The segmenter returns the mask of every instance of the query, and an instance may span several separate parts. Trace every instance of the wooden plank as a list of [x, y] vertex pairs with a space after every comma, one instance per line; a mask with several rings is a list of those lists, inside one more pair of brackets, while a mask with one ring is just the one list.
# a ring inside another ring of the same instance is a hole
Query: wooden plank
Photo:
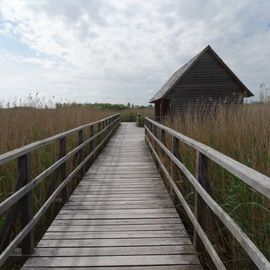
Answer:
[[136, 189], [147, 188], [152, 188], [156, 186], [160, 186], [160, 183], [155, 181], [149, 182], [151, 181], [146, 182], [140, 181], [141, 182], [132, 181], [126, 182], [128, 183], [121, 181], [122, 182], [112, 181], [94, 181], [94, 180], [90, 183], [88, 183], [84, 184], [80, 183], [80, 188], [84, 188], [83, 187], [87, 188], [91, 188], [95, 189], [104, 188], [104, 186], [109, 189], [112, 188], [132, 188]]
[[101, 214], [103, 213], [90, 215], [86, 214], [74, 214], [70, 213], [68, 214], [64, 214], [58, 215], [58, 218], [61, 219], [136, 219], [159, 218], [164, 218], [179, 217], [178, 214], [174, 213], [162, 213], [158, 214], [154, 213], [131, 214], [120, 214], [116, 213], [108, 214]]
[[130, 189], [124, 190], [125, 189], [120, 190], [118, 189], [104, 190], [97, 190], [85, 189], [81, 189], [79, 190], [75, 190], [75, 192], [73, 192], [73, 195], [99, 195], [108, 195], [108, 196], [112, 195], [133, 194], [136, 196], [136, 194], [142, 195], [145, 194], [149, 195], [152, 194], [160, 193], [165, 190], [159, 189], [152, 189], [154, 190], [148, 189], [134, 190]]
[[94, 266], [98, 267], [107, 266], [137, 266], [152, 265], [150, 266], [159, 265], [171, 265], [180, 264], [184, 265], [189, 264], [199, 264], [197, 256], [193, 255], [182, 255], [178, 254], [176, 255], [149, 255], [125, 256], [115, 256], [77, 257], [75, 262], [73, 257], [55, 257], [52, 261], [50, 257], [30, 258], [27, 263], [28, 266], [43, 267], [41, 266], [62, 267], [72, 266], [83, 267]]
[[135, 219], [137, 218], [131, 219], [84, 219], [86, 220], [78, 219], [62, 219], [57, 216], [53, 223], [53, 224], [58, 225], [68, 225], [73, 226], [77, 225], [88, 226], [112, 225], [142, 225], [149, 224], [147, 225], [158, 224], [182, 224], [181, 220], [177, 217], [178, 218], [159, 218]]
[[[173, 216], [177, 215], [175, 208], [171, 208], [167, 209], [162, 208], [160, 209], [128, 209], [130, 210], [122, 209], [107, 209], [102, 211], [96, 210], [85, 210], [77, 209], [75, 214], [80, 214], [92, 216], [97, 215], [121, 215], [146, 214], [156, 214], [157, 216], [161, 214], [166, 214], [170, 215], [173, 214]], [[74, 211], [69, 209], [69, 210], [62, 209], [59, 213], [58, 215], [63, 215], [74, 214]]]
[[154, 237], [156, 238], [148, 238], [126, 239], [75, 239], [47, 240], [43, 240], [43, 239], [39, 242], [38, 247], [92, 247], [109, 246], [113, 247], [114, 246], [144, 246], [167, 245], [188, 245], [192, 243], [188, 237], [163, 238]]
[[127, 202], [126, 204], [121, 202], [116, 202], [114, 201], [110, 203], [104, 202], [96, 202], [98, 203], [92, 202], [78, 202], [78, 205], [74, 202], [64, 206], [63, 209], [68, 210], [66, 209], [71, 209], [75, 210], [79, 208], [79, 209], [84, 210], [92, 210], [119, 209], [157, 209], [161, 207], [165, 209], [166, 208], [173, 208], [173, 207], [172, 203], [157, 202], [155, 203], [140, 201], [135, 201], [135, 203]]
[[172, 202], [168, 200], [152, 199], [154, 200], [142, 200], [132, 201], [134, 200], [126, 201], [120, 201], [122, 200], [116, 201], [108, 201], [100, 202], [96, 201], [96, 203], [91, 201], [87, 202], [88, 201], [83, 201], [69, 200], [69, 202], [67, 202], [65, 206], [76, 205], [94, 205], [97, 207], [103, 205], [124, 205], [128, 206], [130, 205], [134, 205], [138, 206], [139, 209], [141, 205], [142, 206], [154, 204], [155, 205], [159, 204], [164, 205], [168, 205], [166, 204], [172, 205]]
[[[118, 199], [116, 198], [125, 199], [131, 199], [132, 196], [132, 200], [133, 199], [154, 199], [154, 198], [158, 199], [162, 199], [169, 198], [169, 194], [166, 192], [158, 194], [156, 193], [148, 194], [150, 193], [138, 194], [134, 194], [133, 196], [127, 195], [129, 194], [113, 194], [108, 198]], [[105, 199], [109, 197], [106, 195], [82, 195], [84, 194], [80, 195], [74, 194], [76, 195], [72, 195], [73, 199], [75, 197], [85, 198], [100, 199]]]
[[66, 210], [74, 210], [78, 209], [83, 210], [112, 210], [117, 209], [121, 210], [121, 209], [125, 210], [130, 209], [130, 210], [135, 209], [158, 209], [162, 208], [165, 209], [169, 209], [173, 208], [173, 207], [172, 203], [168, 202], [168, 203], [162, 201], [158, 201], [155, 203], [140, 201], [136, 201], [132, 203], [131, 202], [127, 202], [126, 204], [122, 202], [114, 202], [116, 201], [109, 203], [97, 202], [95, 205], [95, 202], [71, 202], [67, 205], [66, 205], [61, 209]]
[[138, 201], [146, 201], [144, 202], [151, 201], [159, 201], [168, 200], [169, 198], [168, 196], [161, 198], [162, 197], [148, 196], [131, 198], [127, 196], [125, 197], [111, 197], [106, 200], [106, 197], [90, 197], [86, 195], [87, 196], [85, 196], [76, 195], [72, 196], [72, 201], [91, 202], [97, 201], [98, 202], [111, 202], [124, 201], [128, 202], [133, 201], [133, 202]]
[[80, 231], [87, 232], [121, 232], [130, 231], [134, 232], [139, 231], [165, 231], [170, 230], [168, 231], [177, 230], [184, 230], [184, 226], [181, 224], [154, 224], [128, 225], [101, 225], [97, 226], [85, 225], [74, 225], [70, 224], [66, 225], [54, 225], [54, 223], [48, 228], [47, 232], [76, 232]]
[[134, 238], [169, 238], [173, 237], [174, 238], [175, 236], [180, 237], [184, 236], [187, 237], [187, 234], [185, 230], [163, 231], [159, 231], [155, 230], [157, 231], [144, 231], [136, 232], [132, 231], [126, 232], [104, 232], [106, 231], [98, 232], [73, 232], [75, 231], [70, 232], [66, 231], [58, 232], [46, 232], [42, 239], [46, 240], [69, 239], [120, 239], [125, 238], [123, 239]]
[[[62, 267], [58, 269], [65, 270], [75, 270], [73, 269], [80, 270], [89, 270], [87, 269], [94, 270], [203, 270], [202, 266], [198, 265], [168, 265], [164, 266], [122, 266], [110, 267], [112, 266], [106, 267], [94, 267], [88, 266], [87, 268], [83, 267]], [[35, 266], [27, 267], [28, 266], [21, 268], [24, 270], [30, 270], [37, 269]], [[44, 266], [42, 267], [38, 267], [39, 270], [50, 270], [53, 268]]]
[[75, 191], [86, 191], [90, 192], [99, 191], [121, 191], [119, 192], [126, 191], [160, 191], [164, 192], [164, 186], [158, 183], [148, 185], [146, 184], [144, 185], [142, 184], [138, 186], [134, 185], [129, 185], [127, 184], [123, 186], [123, 183], [119, 183], [118, 186], [115, 182], [113, 183], [108, 183], [105, 185], [93, 186], [95, 185], [81, 185], [75, 189], [77, 190]]
[[37, 248], [35, 252], [31, 257], [48, 256], [72, 256], [76, 257], [81, 256], [96, 256], [100, 254], [104, 256], [109, 256], [116, 255], [114, 256], [125, 255], [145, 255], [164, 254], [162, 255], [169, 254], [196, 254], [192, 245], [182, 245], [168, 246], [164, 245], [162, 246], [142, 246], [120, 247], [75, 247], [69, 248], [71, 247], [59, 248]]

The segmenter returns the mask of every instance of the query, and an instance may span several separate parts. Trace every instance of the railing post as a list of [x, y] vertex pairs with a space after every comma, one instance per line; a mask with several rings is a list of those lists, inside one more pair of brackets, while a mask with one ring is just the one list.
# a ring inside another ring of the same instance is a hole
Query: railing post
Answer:
[[[94, 135], [94, 128], [92, 124], [90, 127], [89, 134], [89, 138], [92, 138]], [[91, 154], [91, 153], [94, 149], [94, 141], [91, 141], [89, 144], [89, 154]], [[89, 164], [88, 169], [90, 166], [93, 162], [94, 158], [93, 157], [89, 160]]]
[[[145, 126], [149, 128], [149, 123], [147, 119], [145, 119], [144, 123], [144, 127]], [[145, 127], [144, 128], [145, 138], [146, 140], [147, 135], [147, 131]]]
[[[106, 125], [106, 120], [102, 121], [102, 130], [105, 129]], [[102, 137], [102, 141], [105, 139], [106, 135], [106, 129], [103, 133]], [[101, 150], [104, 148], [104, 144], [103, 143]]]
[[[83, 129], [81, 129], [80, 131], [79, 129], [78, 136], [78, 146], [82, 144], [84, 140], [83, 135]], [[78, 152], [78, 162], [77, 166], [78, 165], [82, 162], [84, 158], [83, 156], [84, 154], [83, 149], [80, 149]], [[80, 179], [82, 178], [85, 172], [85, 167], [84, 165], [80, 171], [79, 175]]]
[[[20, 204], [20, 214], [21, 226], [24, 228], [33, 217], [33, 202], [32, 191], [30, 191], [21, 199]], [[31, 153], [28, 153], [18, 158], [18, 173], [19, 171], [18, 181], [22, 183], [25, 185], [31, 181]], [[21, 243], [22, 254], [24, 255], [31, 254], [34, 252], [34, 235], [32, 230], [24, 239]]]
[[[25, 203], [23, 203], [27, 200], [22, 201], [22, 199], [21, 199], [10, 208], [8, 210], [6, 214], [6, 220], [3, 227], [1, 228], [0, 237], [0, 251], [3, 251], [5, 248], [9, 243], [11, 239], [12, 234], [15, 229], [16, 224], [18, 215], [19, 215], [21, 208]], [[26, 178], [23, 174], [28, 170], [25, 169], [27, 166], [30, 170], [30, 162], [27, 163], [27, 159], [25, 154], [24, 156], [20, 157], [17, 159], [18, 167], [18, 176], [16, 185], [15, 189], [14, 193], [15, 192], [24, 186], [27, 182], [26, 180], [30, 180], [30, 174], [28, 174]], [[32, 232], [30, 236], [26, 241], [31, 240], [31, 239]], [[29, 215], [25, 216], [29, 218]], [[31, 246], [31, 241], [30, 242], [30, 248]]]
[[153, 133], [155, 136], [156, 138], [157, 136], [157, 128], [155, 124], [153, 127]]
[[[182, 161], [181, 156], [179, 149], [179, 140], [175, 137], [172, 135], [171, 144], [171, 151], [174, 156], [180, 161]], [[171, 175], [174, 180], [177, 176], [178, 168], [171, 159], [170, 167], [171, 169]]]
[[[158, 131], [156, 125], [153, 125], [153, 133], [155, 137], [159, 137], [157, 135]], [[154, 140], [153, 142], [154, 147], [158, 152], [158, 147], [156, 142]]]
[[[67, 151], [66, 148], [66, 137], [64, 137], [59, 140], [59, 159], [65, 156]], [[66, 179], [67, 175], [67, 165], [65, 161], [60, 167], [60, 174], [61, 182], [62, 182]], [[68, 197], [68, 188], [69, 187], [65, 186], [62, 191], [61, 195], [62, 199], [63, 202], [67, 201]]]
[[[102, 129], [102, 124], [100, 121], [98, 124], [98, 131], [99, 133]], [[99, 144], [102, 140], [102, 135], [99, 135], [97, 139], [97, 144]], [[98, 156], [100, 152], [100, 148], [97, 153]]]
[[[208, 158], [204, 155], [198, 151], [197, 150], [196, 169], [196, 176], [197, 180], [205, 190], [209, 193], [210, 193], [210, 185], [208, 179]], [[206, 210], [207, 209], [207, 205], [195, 189], [194, 214], [195, 216], [202, 227], [204, 228]], [[194, 237], [193, 241], [195, 248], [198, 252], [202, 250], [202, 245], [200, 240], [196, 232], [196, 230], [194, 230]]]
[[[161, 127], [160, 130], [160, 140], [163, 145], [166, 146], [165, 133], [165, 132]], [[166, 155], [162, 149], [160, 147], [160, 151], [159, 152], [161, 156], [163, 159], [166, 158]]]
[[160, 131], [160, 141], [163, 142], [161, 143], [165, 145], [165, 132], [162, 128]]
[[[172, 134], [171, 141], [171, 153], [180, 161], [181, 161], [181, 157], [179, 149], [179, 140], [175, 137]], [[170, 160], [170, 168], [171, 176], [174, 181], [176, 181], [178, 177], [178, 168], [175, 164], [173, 160]], [[175, 192], [174, 194], [173, 189], [171, 186], [170, 191], [173, 198], [174, 199]]]
[[144, 125], [143, 120], [141, 113], [137, 113], [136, 122], [137, 127], [142, 127], [144, 126], [143, 123]]
[[[105, 133], [104, 134], [104, 138], [109, 134], [110, 130], [108, 129], [106, 129]], [[105, 124], [105, 128], [107, 128], [107, 127], [110, 123], [109, 120], [110, 119], [106, 120]], [[109, 138], [103, 143], [106, 144], [108, 142]], [[114, 126], [110, 127], [113, 128], [113, 127]]]

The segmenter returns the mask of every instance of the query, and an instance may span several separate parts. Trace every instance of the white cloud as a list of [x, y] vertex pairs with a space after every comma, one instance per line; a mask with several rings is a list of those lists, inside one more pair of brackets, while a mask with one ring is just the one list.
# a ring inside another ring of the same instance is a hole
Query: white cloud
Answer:
[[136, 0], [115, 1], [111, 0], [94, 0], [90, 1], [76, 0], [53, 0], [43, 1], [1, 0], [0, 5], [0, 37], [12, 37], [17, 43], [30, 49], [32, 55], [24, 55], [22, 50], [2, 48], [0, 42], [0, 58], [5, 59], [0, 62], [0, 97], [6, 97], [12, 93], [19, 96], [38, 90], [41, 94], [49, 97], [54, 95], [62, 99], [68, 98], [88, 102], [129, 102], [139, 104], [146, 104], [150, 98], [179, 66], [210, 43], [225, 61], [247, 85], [255, 92], [262, 81], [270, 85], [268, 60], [269, 56], [270, 26], [268, 17], [269, 1], [231, 1], [212, 0], [204, 1], [152, 0], [148, 1]]

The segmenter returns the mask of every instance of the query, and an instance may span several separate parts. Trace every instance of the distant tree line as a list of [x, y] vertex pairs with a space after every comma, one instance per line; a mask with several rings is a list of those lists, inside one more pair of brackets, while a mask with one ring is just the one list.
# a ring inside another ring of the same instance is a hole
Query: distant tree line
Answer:
[[144, 106], [136, 105], [128, 103], [126, 105], [124, 104], [120, 104], [102, 103], [77, 103], [74, 102], [70, 103], [56, 103], [56, 108], [76, 107], [88, 107], [95, 108], [103, 110], [123, 110], [133, 108], [143, 109], [146, 108], [151, 108], [152, 106], [153, 105]]

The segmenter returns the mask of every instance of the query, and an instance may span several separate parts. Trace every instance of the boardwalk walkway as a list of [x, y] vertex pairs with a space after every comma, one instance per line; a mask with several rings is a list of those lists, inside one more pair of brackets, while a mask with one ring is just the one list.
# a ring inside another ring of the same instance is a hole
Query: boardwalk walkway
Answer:
[[123, 123], [116, 134], [84, 177], [68, 201], [64, 206], [36, 248], [35, 252], [24, 265], [23, 269], [32, 269], [36, 268], [47, 269], [85, 269], [114, 270], [118, 269], [151, 270], [155, 269], [160, 270], [197, 270], [202, 269], [187, 234], [171, 201], [168, 193], [159, 175], [149, 151], [144, 141], [144, 129], [135, 127], [135, 124]]

